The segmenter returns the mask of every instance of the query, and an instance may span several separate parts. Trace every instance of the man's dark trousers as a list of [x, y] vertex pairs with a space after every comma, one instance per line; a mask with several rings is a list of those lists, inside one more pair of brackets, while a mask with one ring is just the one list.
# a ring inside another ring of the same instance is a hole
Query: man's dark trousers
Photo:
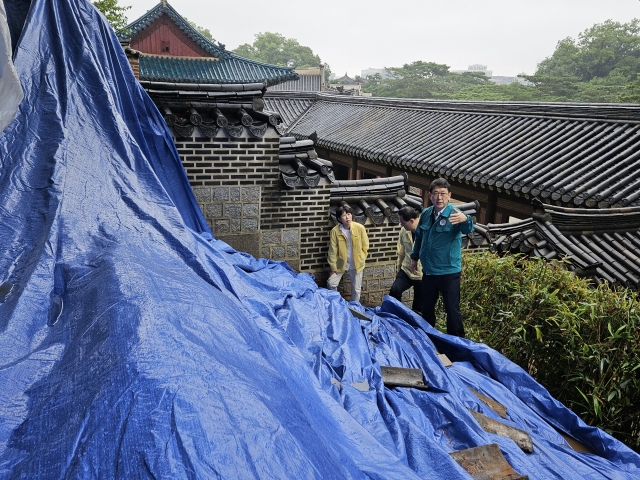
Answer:
[[392, 286], [389, 295], [395, 298], [399, 301], [401, 301], [402, 293], [413, 286], [414, 288], [414, 296], [412, 306], [412, 310], [418, 313], [421, 313], [423, 308], [422, 291], [422, 284], [421, 280], [413, 280], [408, 276], [404, 270], [400, 269]]
[[441, 275], [423, 275], [422, 281], [423, 297], [423, 305], [422, 316], [429, 324], [435, 327], [436, 320], [435, 309], [439, 294], [442, 294], [444, 306], [447, 316], [447, 333], [453, 335], [464, 338], [465, 334], [460, 311], [460, 273]]

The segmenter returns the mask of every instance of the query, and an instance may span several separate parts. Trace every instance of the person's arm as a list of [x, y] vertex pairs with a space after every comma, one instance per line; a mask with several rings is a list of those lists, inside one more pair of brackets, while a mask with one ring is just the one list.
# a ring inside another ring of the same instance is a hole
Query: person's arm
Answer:
[[363, 225], [362, 244], [362, 250], [365, 258], [365, 260], [368, 255], [369, 245], [369, 241], [368, 236], [366, 230], [366, 229]]
[[338, 248], [337, 239], [335, 235], [333, 229], [330, 233], [329, 245], [328, 256], [328, 261], [330, 269], [330, 274], [337, 272], [337, 258]]
[[398, 238], [397, 245], [397, 255], [398, 255], [396, 263], [396, 272], [399, 272], [401, 268], [405, 255], [405, 251], [404, 246], [401, 240], [402, 238], [402, 229], [401, 231]]
[[419, 224], [414, 233], [414, 243], [412, 251], [410, 256], [411, 258], [411, 271], [413, 274], [417, 274], [417, 265], [419, 258], [420, 250], [422, 243], [422, 231]]
[[471, 216], [465, 214], [458, 209], [454, 207], [453, 209], [455, 213], [454, 213], [449, 216], [449, 220], [452, 225], [459, 225], [460, 231], [463, 234], [468, 234], [474, 231], [473, 222]]

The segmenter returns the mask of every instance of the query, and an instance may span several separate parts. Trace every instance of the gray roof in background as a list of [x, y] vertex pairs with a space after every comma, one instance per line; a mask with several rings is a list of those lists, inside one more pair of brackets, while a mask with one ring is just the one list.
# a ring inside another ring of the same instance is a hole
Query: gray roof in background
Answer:
[[519, 192], [570, 205], [605, 208], [611, 206], [640, 206], [640, 106], [619, 104], [527, 103], [436, 101], [342, 96], [323, 93], [301, 95], [295, 91], [275, 97], [271, 92], [265, 98], [269, 109], [280, 112], [289, 134], [303, 139], [317, 131], [317, 146], [372, 161], [431, 176], [443, 176], [455, 181], [472, 182], [481, 186], [495, 186], [511, 192]]

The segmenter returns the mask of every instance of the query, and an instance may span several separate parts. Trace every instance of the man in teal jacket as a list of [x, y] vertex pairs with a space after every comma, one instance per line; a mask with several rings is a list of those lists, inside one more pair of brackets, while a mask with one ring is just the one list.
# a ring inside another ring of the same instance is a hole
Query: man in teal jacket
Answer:
[[432, 206], [425, 209], [421, 214], [419, 223], [416, 229], [414, 246], [411, 256], [411, 268], [413, 272], [417, 271], [417, 260], [421, 261], [423, 272], [422, 286], [423, 290], [423, 303], [422, 316], [435, 328], [435, 307], [439, 294], [442, 294], [444, 306], [447, 316], [447, 333], [461, 337], [465, 335], [460, 312], [460, 274], [462, 266], [462, 235], [473, 232], [473, 220], [449, 203], [451, 192], [449, 183], [442, 177], [431, 182], [429, 189]]

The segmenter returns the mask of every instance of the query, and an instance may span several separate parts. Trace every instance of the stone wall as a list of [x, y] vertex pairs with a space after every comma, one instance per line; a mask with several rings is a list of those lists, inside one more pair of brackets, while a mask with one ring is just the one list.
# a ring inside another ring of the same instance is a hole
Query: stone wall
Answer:
[[[174, 137], [182, 162], [198, 203], [215, 236], [238, 250], [247, 252], [254, 256], [286, 261], [295, 271], [313, 274], [318, 285], [325, 287], [328, 273], [327, 255], [329, 233], [334, 224], [329, 217], [330, 185], [323, 185], [313, 188], [287, 190], [279, 179], [279, 135], [270, 127], [263, 138], [252, 138], [246, 129], [247, 136], [231, 140], [220, 130], [216, 138], [203, 137], [197, 129], [192, 137]], [[391, 224], [375, 225], [369, 219], [366, 226], [370, 242], [370, 249], [364, 274], [361, 303], [368, 305], [379, 305], [395, 279], [396, 242], [400, 226]], [[346, 299], [350, 297], [349, 276], [344, 276], [340, 289]]]

